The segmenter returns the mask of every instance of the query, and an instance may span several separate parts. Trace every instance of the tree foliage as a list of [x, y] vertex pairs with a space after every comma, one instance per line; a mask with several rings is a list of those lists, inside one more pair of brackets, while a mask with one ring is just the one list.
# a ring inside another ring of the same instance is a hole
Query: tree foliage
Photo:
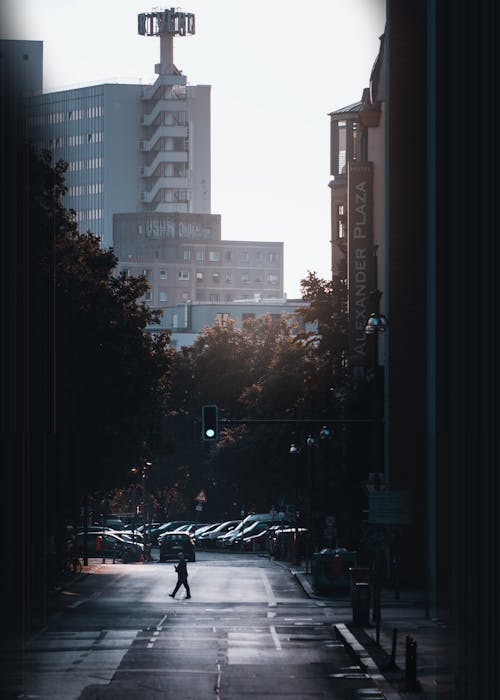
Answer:
[[115, 274], [116, 258], [112, 249], [102, 250], [99, 239], [89, 231], [80, 233], [74, 211], [64, 209], [61, 199], [66, 190], [64, 183], [65, 163], [52, 164], [49, 151], [39, 157], [32, 155], [30, 211], [30, 224], [35, 272], [41, 287], [46, 290], [53, 335], [51, 366], [53, 393], [53, 427], [59, 456], [78, 493], [113, 484], [124, 478], [130, 467], [143, 458], [151, 429], [161, 413], [168, 383], [172, 352], [168, 347], [169, 337], [164, 334], [151, 335], [145, 328], [158, 321], [158, 314], [139, 300], [148, 287], [144, 279]]

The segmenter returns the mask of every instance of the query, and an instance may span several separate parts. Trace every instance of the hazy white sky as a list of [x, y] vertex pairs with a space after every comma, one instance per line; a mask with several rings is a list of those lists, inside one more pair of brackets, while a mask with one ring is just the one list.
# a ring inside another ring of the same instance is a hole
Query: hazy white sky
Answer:
[[[323, 278], [330, 278], [329, 112], [359, 100], [368, 81], [385, 23], [385, 1], [381, 0], [188, 0], [179, 8], [196, 15], [196, 35], [174, 39], [174, 62], [192, 84], [212, 85], [212, 213], [221, 214], [223, 239], [284, 241], [284, 289], [289, 298], [300, 296], [300, 281], [310, 269]], [[159, 39], [137, 35], [137, 14], [172, 5], [151, 5], [140, 0], [16, 0], [11, 5], [3, 37], [44, 41], [44, 91], [104, 82], [154, 82], [154, 64], [159, 62]]]

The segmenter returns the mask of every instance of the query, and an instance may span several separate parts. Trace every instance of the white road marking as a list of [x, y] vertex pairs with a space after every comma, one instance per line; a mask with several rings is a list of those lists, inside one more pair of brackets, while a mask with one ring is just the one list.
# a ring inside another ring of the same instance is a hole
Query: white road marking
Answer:
[[281, 643], [278, 637], [276, 630], [274, 626], [270, 626], [271, 635], [273, 639], [275, 646], [278, 651], [281, 651], [282, 649]]
[[264, 571], [260, 570], [261, 577], [263, 581], [269, 606], [274, 608], [277, 604], [277, 602], [266, 574]]

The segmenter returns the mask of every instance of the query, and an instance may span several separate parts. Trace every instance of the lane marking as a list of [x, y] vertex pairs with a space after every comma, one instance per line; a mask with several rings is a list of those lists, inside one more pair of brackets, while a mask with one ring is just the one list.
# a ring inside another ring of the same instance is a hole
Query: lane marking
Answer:
[[277, 634], [275, 627], [272, 624], [270, 627], [271, 635], [273, 639], [275, 646], [278, 651], [282, 651], [282, 646]]
[[221, 697], [220, 696], [221, 674], [221, 667], [220, 663], [217, 663], [217, 675], [216, 682], [214, 690], [215, 693], [217, 698]]
[[269, 607], [276, 607], [277, 602], [266, 574], [264, 571], [260, 570], [261, 577], [263, 581], [265, 589]]
[[166, 620], [168, 615], [166, 613], [163, 618], [162, 618], [160, 622], [156, 627], [157, 630], [161, 631], [163, 625]]

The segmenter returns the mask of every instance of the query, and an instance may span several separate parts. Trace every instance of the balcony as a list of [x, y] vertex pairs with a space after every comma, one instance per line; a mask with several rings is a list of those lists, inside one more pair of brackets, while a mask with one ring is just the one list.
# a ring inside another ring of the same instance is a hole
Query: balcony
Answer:
[[177, 99], [170, 99], [168, 100], [164, 99], [157, 102], [150, 113], [142, 115], [141, 120], [141, 125], [146, 126], [151, 126], [159, 115], [164, 112], [170, 113], [187, 112], [187, 104], [185, 100]]
[[169, 74], [167, 75], [160, 75], [152, 86], [144, 86], [140, 94], [141, 100], [151, 100], [161, 86], [186, 86], [187, 82], [186, 76]]
[[149, 165], [140, 166], [139, 171], [139, 177], [152, 177], [159, 165], [163, 164], [180, 163], [188, 163], [188, 155], [187, 151], [158, 151], [153, 160]]

